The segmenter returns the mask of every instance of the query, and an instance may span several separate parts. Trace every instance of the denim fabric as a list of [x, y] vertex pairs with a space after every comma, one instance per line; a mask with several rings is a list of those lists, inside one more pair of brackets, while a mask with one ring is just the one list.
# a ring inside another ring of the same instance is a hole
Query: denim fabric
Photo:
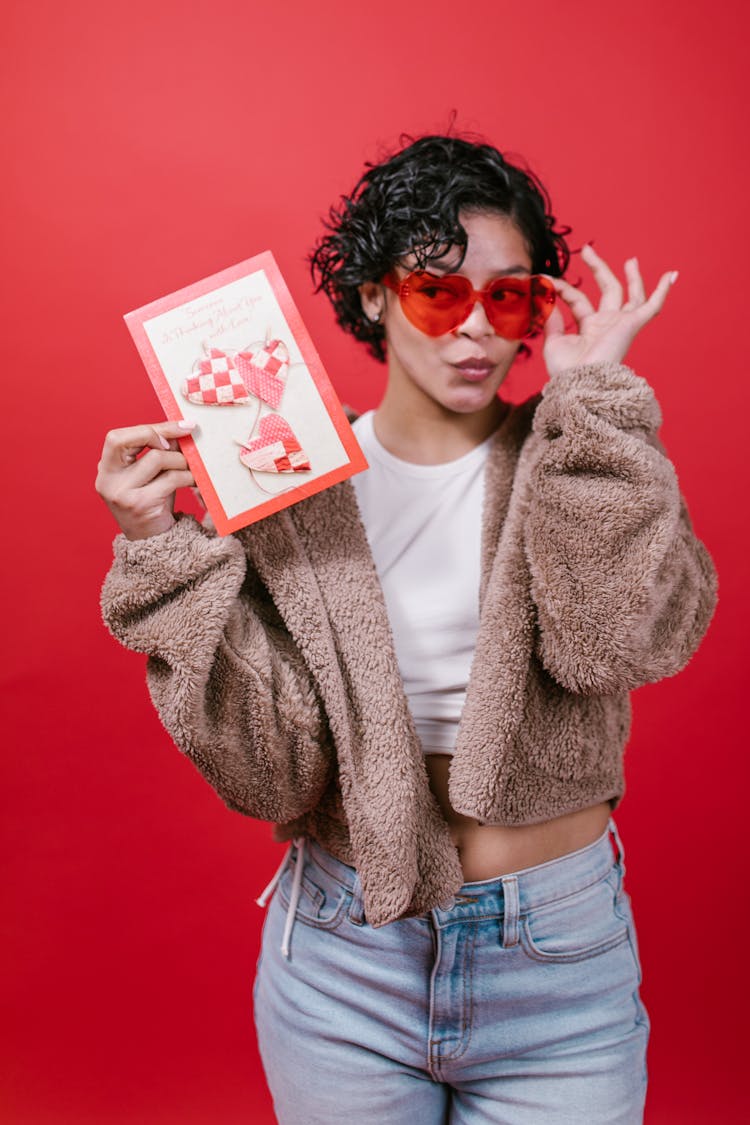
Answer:
[[358, 875], [310, 840], [304, 849], [302, 874], [288, 960], [280, 950], [299, 849], [291, 846], [266, 918], [254, 994], [259, 1046], [280, 1125], [320, 1125], [355, 1120], [360, 1125], [479, 1125], [485, 1123], [516, 1125], [633, 1125], [642, 1121], [649, 1021], [639, 997], [640, 965], [629, 899], [623, 888], [622, 848], [613, 824], [594, 844], [553, 861], [506, 876], [463, 885], [452, 906], [374, 929], [364, 919]]

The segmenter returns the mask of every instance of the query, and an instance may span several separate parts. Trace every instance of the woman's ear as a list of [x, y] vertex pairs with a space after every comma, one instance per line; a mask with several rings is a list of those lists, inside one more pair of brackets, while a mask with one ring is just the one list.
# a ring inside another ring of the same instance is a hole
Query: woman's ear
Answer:
[[373, 323], [379, 323], [382, 318], [385, 306], [385, 293], [382, 285], [375, 282], [366, 282], [359, 286], [359, 291], [362, 309], [366, 318]]

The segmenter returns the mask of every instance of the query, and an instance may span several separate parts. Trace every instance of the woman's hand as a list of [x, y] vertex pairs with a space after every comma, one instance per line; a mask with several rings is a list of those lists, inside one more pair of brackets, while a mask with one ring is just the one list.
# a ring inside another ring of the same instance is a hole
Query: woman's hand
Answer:
[[173, 516], [174, 498], [176, 488], [195, 485], [195, 481], [180, 450], [176, 438], [185, 436], [195, 427], [195, 423], [180, 421], [137, 426], [110, 431], [105, 439], [95, 487], [110, 509], [126, 537], [132, 540], [147, 538], [169, 530], [175, 521]]
[[561, 278], [551, 278], [558, 295], [571, 311], [578, 328], [577, 332], [565, 333], [563, 314], [558, 303], [545, 325], [544, 359], [550, 376], [571, 367], [601, 361], [622, 362], [636, 334], [660, 311], [677, 276], [676, 270], [663, 274], [651, 295], [647, 299], [637, 260], [629, 259], [624, 266], [627, 285], [627, 298], [624, 302], [623, 286], [605, 261], [588, 245], [581, 252], [582, 259], [590, 268], [601, 292], [600, 306], [596, 309], [586, 295]]

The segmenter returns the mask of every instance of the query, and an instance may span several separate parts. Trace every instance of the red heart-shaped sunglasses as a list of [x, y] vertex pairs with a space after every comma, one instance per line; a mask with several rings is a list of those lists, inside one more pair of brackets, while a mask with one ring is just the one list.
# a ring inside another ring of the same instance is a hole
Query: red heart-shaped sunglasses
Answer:
[[475, 290], [467, 278], [459, 275], [437, 276], [425, 271], [415, 271], [400, 279], [391, 272], [383, 278], [383, 283], [398, 295], [404, 315], [414, 326], [427, 335], [436, 337], [454, 330], [467, 319], [477, 301], [481, 302], [490, 323], [497, 334], [509, 340], [520, 340], [540, 330], [548, 318], [555, 303], [556, 291], [550, 279], [542, 275], [498, 278], [483, 290]]

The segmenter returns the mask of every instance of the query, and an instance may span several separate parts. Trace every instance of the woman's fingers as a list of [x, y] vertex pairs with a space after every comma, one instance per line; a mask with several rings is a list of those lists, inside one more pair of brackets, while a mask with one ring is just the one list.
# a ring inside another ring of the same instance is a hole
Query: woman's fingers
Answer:
[[[670, 289], [678, 275], [677, 271], [670, 271], [662, 275], [651, 296], [647, 298], [637, 258], [632, 258], [625, 262], [625, 273], [628, 290], [628, 300], [622, 304], [623, 288], [608, 266], [597, 255], [598, 259], [595, 266], [592, 257], [592, 267], [602, 290], [602, 297], [598, 311], [583, 292], [560, 278], [550, 278], [558, 294], [568, 306], [579, 325], [584, 319], [598, 312], [609, 312], [638, 313], [637, 320], [641, 326], [658, 313], [663, 306]], [[582, 254], [590, 249], [585, 246]]]
[[129, 490], [120, 497], [115, 497], [107, 502], [126, 538], [133, 540], [147, 539], [170, 530], [174, 523], [173, 506], [175, 493], [178, 488], [194, 486], [193, 474], [186, 470], [169, 469], [163, 472], [145, 487]]
[[[647, 296], [637, 259], [631, 258], [625, 264], [625, 276], [627, 284], [627, 301], [622, 304], [623, 288], [606, 263], [587, 246], [582, 253], [592, 269], [602, 293], [599, 307], [595, 309], [585, 294], [561, 279], [551, 278], [560, 300], [549, 319], [544, 348], [545, 362], [550, 375], [569, 366], [603, 361], [619, 363], [623, 361], [634, 338], [647, 323], [660, 312], [678, 275], [676, 270], [663, 274], [650, 296]], [[563, 334], [560, 329], [565, 304], [576, 320], [576, 328]]]
[[576, 321], [580, 323], [584, 317], [591, 315], [595, 310], [588, 297], [580, 290], [561, 278], [554, 277], [550, 278], [553, 283], [557, 292], [570, 309]]
[[162, 422], [151, 425], [143, 425], [113, 430], [106, 435], [100, 463], [100, 471], [107, 472], [116, 471], [133, 464], [143, 449], [149, 448], [167, 450], [171, 449], [170, 440], [188, 435], [195, 427], [195, 423], [183, 421], [177, 422]]
[[582, 247], [581, 256], [585, 263], [589, 266], [600, 289], [602, 295], [599, 305], [600, 311], [608, 311], [621, 309], [623, 299], [623, 287], [616, 275], [609, 266], [593, 249], [589, 244]]
[[160, 434], [156, 426], [146, 425], [109, 431], [106, 435], [99, 467], [100, 474], [107, 474], [119, 471], [133, 464], [144, 449], [148, 448], [165, 450], [170, 448], [168, 439]]
[[195, 480], [190, 470], [171, 469], [163, 472], [145, 487], [139, 489], [131, 506], [133, 511], [142, 511], [156, 503], [161, 503], [173, 494], [179, 487], [195, 487]]
[[637, 308], [645, 302], [646, 296], [644, 284], [640, 272], [638, 260], [634, 257], [625, 262], [624, 267], [628, 290], [628, 301], [622, 306], [625, 311]]
[[178, 451], [168, 451], [149, 449], [146, 453], [139, 457], [129, 470], [125, 479], [129, 488], [145, 487], [161, 473], [171, 470], [178, 470], [183, 471], [187, 469], [187, 463], [183, 454]]
[[141, 539], [162, 533], [175, 523], [172, 512], [175, 491], [179, 488], [195, 486], [195, 481], [179, 448], [177, 438], [185, 436], [195, 429], [195, 423], [180, 421], [137, 426], [110, 431], [106, 436], [95, 487], [112, 512], [127, 538]]
[[644, 324], [660, 312], [673, 285], [679, 276], [677, 271], [670, 271], [662, 275], [650, 297], [641, 305], [638, 311], [640, 315], [641, 324]]
[[544, 325], [544, 334], [546, 338], [557, 335], [561, 335], [565, 333], [565, 319], [559, 305], [555, 304], [551, 312]]

